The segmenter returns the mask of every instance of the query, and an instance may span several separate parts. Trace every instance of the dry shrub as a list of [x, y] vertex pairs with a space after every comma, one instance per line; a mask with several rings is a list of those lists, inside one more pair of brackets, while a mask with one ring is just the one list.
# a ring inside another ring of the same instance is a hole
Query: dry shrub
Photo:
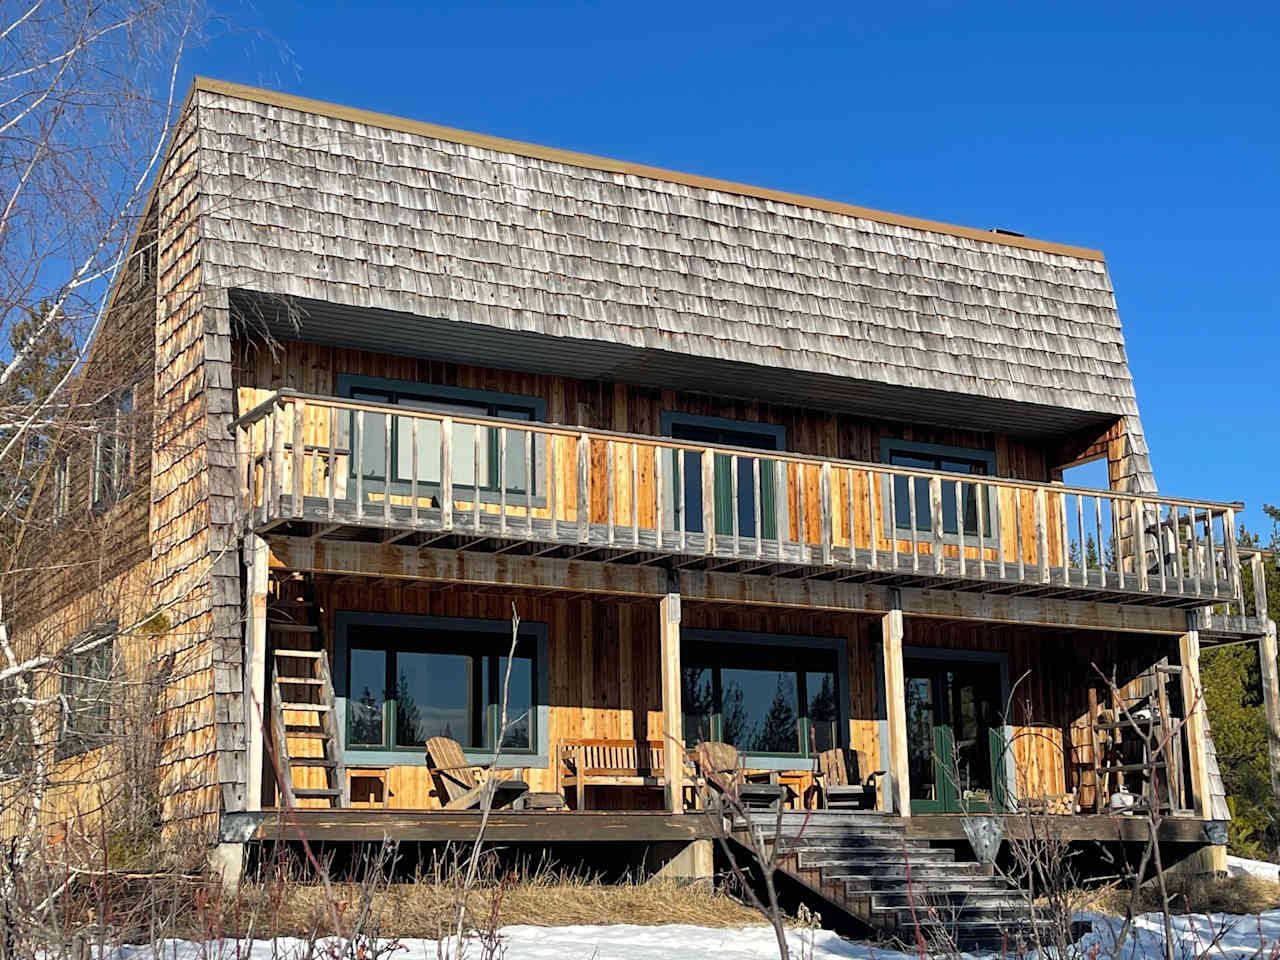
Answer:
[[[726, 894], [700, 885], [686, 885], [669, 881], [629, 879], [607, 884], [596, 877], [545, 866], [519, 871], [501, 871], [495, 859], [487, 859], [477, 883], [467, 897], [466, 928], [483, 933], [497, 917], [501, 926], [525, 924], [539, 926], [684, 923], [715, 927], [759, 926], [760, 915]], [[389, 884], [374, 894], [370, 911], [375, 917], [394, 917], [395, 937], [436, 939], [451, 930], [463, 884], [460, 872], [450, 863], [430, 866], [408, 881]], [[243, 884], [235, 916], [252, 921], [254, 937], [305, 936], [324, 926], [327, 894], [321, 885], [292, 877], [284, 882], [273, 880]], [[341, 905], [359, 900], [361, 885], [354, 883], [333, 883], [332, 894]]]
[[[1280, 883], [1253, 876], [1219, 877], [1204, 874], [1191, 876], [1167, 875], [1166, 880], [1170, 894], [1170, 908], [1173, 913], [1205, 913], [1254, 914], [1280, 907]], [[1109, 886], [1090, 899], [1085, 908], [1112, 915], [1123, 916], [1128, 905], [1131, 891]], [[1149, 881], [1141, 889], [1136, 909], [1140, 912], [1158, 912], [1161, 908], [1159, 890]]]

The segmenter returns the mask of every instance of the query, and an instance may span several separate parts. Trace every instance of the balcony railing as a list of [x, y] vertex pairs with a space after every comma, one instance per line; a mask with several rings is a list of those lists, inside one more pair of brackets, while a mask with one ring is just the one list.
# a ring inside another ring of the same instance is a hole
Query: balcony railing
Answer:
[[1239, 559], [1233, 534], [1237, 505], [948, 473], [475, 416], [462, 416], [283, 391], [234, 421], [238, 457], [239, 505], [246, 524], [261, 532], [286, 524], [315, 536], [342, 528], [379, 528], [399, 534], [430, 533], [581, 548], [603, 559], [643, 560], [646, 555], [701, 558], [738, 571], [778, 572], [781, 567], [843, 572], [852, 579], [878, 578], [985, 589], [1125, 594], [1124, 599], [1192, 606], [1241, 599]]

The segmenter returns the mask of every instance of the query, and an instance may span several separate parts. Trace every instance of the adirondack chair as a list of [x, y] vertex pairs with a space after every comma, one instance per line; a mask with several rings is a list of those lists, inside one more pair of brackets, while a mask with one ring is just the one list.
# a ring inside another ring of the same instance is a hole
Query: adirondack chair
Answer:
[[856, 750], [834, 747], [819, 754], [815, 786], [818, 792], [820, 809], [850, 809], [867, 810], [874, 809], [876, 801], [877, 779], [885, 774], [884, 770], [875, 771], [863, 779], [860, 772], [858, 754]]
[[745, 808], [777, 809], [785, 799], [788, 790], [777, 782], [777, 773], [746, 774], [741, 764], [738, 751], [734, 746], [716, 741], [698, 743], [694, 753], [694, 762], [708, 799], [713, 792], [721, 795], [732, 792]]
[[[468, 762], [461, 747], [456, 740], [445, 737], [433, 737], [426, 742], [426, 761], [439, 795], [446, 799], [443, 810], [466, 810], [480, 805], [487, 778], [484, 771], [490, 771], [490, 777], [497, 777], [498, 773], [490, 769], [491, 765]], [[511, 805], [530, 790], [526, 782], [513, 776], [508, 778], [504, 772], [503, 777], [496, 783], [492, 807], [496, 809]]]

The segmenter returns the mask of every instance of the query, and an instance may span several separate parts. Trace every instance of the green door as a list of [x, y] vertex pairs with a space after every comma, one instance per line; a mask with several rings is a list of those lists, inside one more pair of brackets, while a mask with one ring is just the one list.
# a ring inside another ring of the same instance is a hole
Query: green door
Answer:
[[996, 774], [1002, 762], [1000, 708], [1000, 674], [996, 665], [925, 659], [907, 659], [904, 663], [911, 811], [944, 813], [989, 811], [1001, 805]]

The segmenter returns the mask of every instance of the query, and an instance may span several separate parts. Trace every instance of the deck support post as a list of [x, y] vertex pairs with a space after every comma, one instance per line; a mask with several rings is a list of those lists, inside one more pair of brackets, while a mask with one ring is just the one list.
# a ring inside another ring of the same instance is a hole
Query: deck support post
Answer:
[[1181, 672], [1180, 677], [1186, 727], [1186, 736], [1190, 761], [1190, 781], [1193, 797], [1192, 808], [1198, 818], [1211, 820], [1211, 803], [1206, 753], [1203, 690], [1200, 679], [1200, 644], [1195, 611], [1188, 611], [1186, 632], [1179, 637], [1179, 644]]
[[681, 600], [679, 592], [668, 592], [659, 602], [661, 677], [663, 716], [663, 745], [666, 809], [673, 813], [683, 813], [684, 771], [684, 740], [682, 719], [680, 642], [681, 636]]
[[245, 537], [243, 550], [246, 569], [244, 651], [246, 731], [245, 746], [245, 806], [248, 811], [262, 810], [264, 751], [264, 714], [266, 707], [267, 624], [266, 619], [269, 556], [266, 541], [261, 537], [251, 534]]
[[1280, 680], [1277, 663], [1277, 630], [1275, 622], [1267, 619], [1265, 634], [1259, 638], [1259, 652], [1266, 722], [1271, 779], [1273, 797], [1280, 801]]
[[[889, 746], [889, 770], [893, 793], [892, 810], [903, 818], [910, 817], [910, 785], [905, 704], [905, 685], [902, 647], [904, 628], [899, 591], [893, 588], [890, 592], [892, 609], [882, 617], [882, 651]], [[886, 795], [885, 806], [889, 810], [890, 800]]]

